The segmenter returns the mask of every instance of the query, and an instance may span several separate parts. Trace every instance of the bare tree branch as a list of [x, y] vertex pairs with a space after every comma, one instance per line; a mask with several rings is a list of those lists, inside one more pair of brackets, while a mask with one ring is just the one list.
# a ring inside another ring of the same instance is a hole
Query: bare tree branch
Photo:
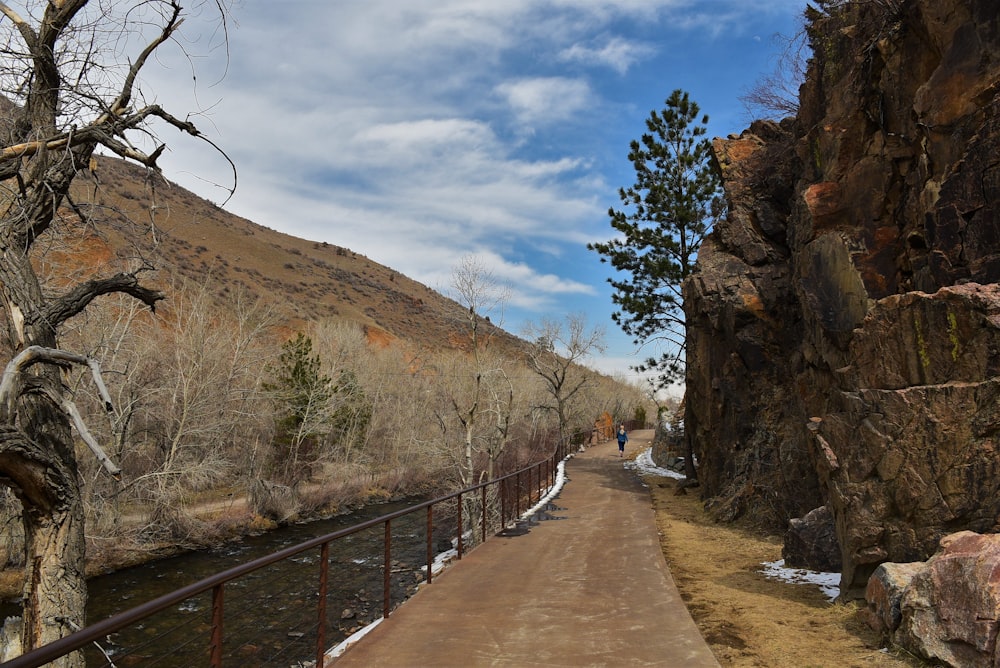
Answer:
[[[126, 111], [131, 100], [137, 75], [155, 49], [170, 38], [173, 33], [184, 21], [180, 17], [181, 7], [176, 1], [172, 1], [171, 6], [173, 10], [172, 15], [165, 23], [159, 36], [148, 44], [131, 66], [122, 87], [122, 91], [111, 106], [110, 113], [114, 116], [119, 116]], [[107, 119], [102, 118], [97, 121], [98, 125]]]
[[55, 298], [35, 317], [53, 327], [57, 326], [83, 311], [96, 297], [113, 293], [125, 293], [144, 303], [155, 313], [155, 303], [166, 298], [162, 292], [141, 286], [135, 272], [131, 273], [121, 273], [107, 278], [91, 280], [76, 286], [67, 294], [59, 298]]
[[[12, 414], [14, 402], [19, 392], [15, 382], [18, 376], [34, 364], [45, 363], [60, 365], [70, 363], [89, 366], [91, 372], [106, 410], [112, 411], [112, 404], [101, 373], [99, 363], [87, 357], [66, 351], [38, 346], [30, 346], [22, 351], [8, 363], [0, 380], [0, 405], [6, 408], [7, 415]], [[42, 391], [71, 418], [82, 438], [105, 469], [113, 476], [119, 478], [121, 469], [111, 461], [89, 431], [73, 401], [67, 397], [63, 398], [53, 396], [43, 389], [36, 388], [36, 391]]]
[[106, 455], [89, 430], [86, 425], [74, 402], [68, 399], [62, 401], [61, 406], [66, 413], [70, 416], [81, 437], [107, 472], [117, 479], [120, 479], [121, 473], [121, 469]]

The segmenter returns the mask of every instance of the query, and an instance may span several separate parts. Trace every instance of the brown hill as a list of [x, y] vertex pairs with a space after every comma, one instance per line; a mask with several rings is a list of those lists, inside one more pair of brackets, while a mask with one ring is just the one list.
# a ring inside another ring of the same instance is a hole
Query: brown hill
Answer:
[[[82, 227], [77, 215], [65, 218], [73, 240], [73, 262], [63, 252], [48, 256], [60, 275], [81, 260], [89, 272], [115, 271], [123, 263], [147, 262], [157, 273], [147, 281], [162, 287], [179, 277], [200, 283], [211, 280], [215, 294], [221, 298], [242, 286], [251, 294], [274, 301], [292, 331], [307, 322], [334, 316], [361, 324], [372, 342], [384, 345], [400, 339], [420, 349], [462, 348], [465, 309], [461, 305], [426, 286], [349, 249], [332, 244], [305, 240], [267, 228], [231, 213], [177, 185], [122, 160], [100, 156], [91, 166], [90, 178], [79, 178], [74, 188], [73, 205], [79, 212], [112, 221], [99, 231]], [[507, 346], [519, 347], [523, 342], [498, 329]]]

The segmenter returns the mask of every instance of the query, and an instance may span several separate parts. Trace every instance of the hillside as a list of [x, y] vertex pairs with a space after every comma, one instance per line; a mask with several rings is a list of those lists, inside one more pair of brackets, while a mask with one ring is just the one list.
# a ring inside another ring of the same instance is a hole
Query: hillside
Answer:
[[[78, 178], [74, 190], [74, 204], [89, 215], [112, 219], [114, 224], [101, 228], [102, 239], [92, 230], [82, 231], [77, 216], [66, 217], [77, 254], [76, 261], [58, 253], [53, 264], [82, 264], [95, 273], [117, 270], [120, 263], [143, 258], [157, 271], [151, 283], [168, 291], [166, 287], [177, 277], [200, 283], [208, 279], [214, 283], [213, 290], [220, 298], [240, 287], [275, 304], [290, 329], [294, 330], [305, 322], [334, 317], [360, 323], [370, 340], [384, 345], [399, 339], [420, 350], [461, 347], [465, 308], [436, 291], [347, 248], [328, 243], [300, 239], [263, 226], [233, 214], [167, 180], [147, 174], [142, 168], [118, 159], [103, 157], [96, 159], [89, 178]], [[519, 346], [517, 338], [501, 332], [508, 345]]]

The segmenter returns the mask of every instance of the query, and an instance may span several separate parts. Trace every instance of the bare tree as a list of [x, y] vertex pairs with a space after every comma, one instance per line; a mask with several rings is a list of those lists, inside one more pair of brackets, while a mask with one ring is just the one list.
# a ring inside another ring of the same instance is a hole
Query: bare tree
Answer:
[[[64, 636], [83, 625], [85, 601], [83, 513], [71, 427], [70, 396], [61, 374], [71, 357], [58, 351], [60, 327], [101, 295], [125, 293], [151, 308], [165, 295], [142, 284], [140, 273], [149, 265], [139, 261], [119, 273], [96, 275], [67, 286], [45, 288], [32, 263], [39, 251], [39, 243], [64, 214], [88, 215], [69, 198], [70, 187], [77, 174], [88, 169], [99, 147], [155, 171], [164, 146], [155, 140], [156, 127], [171, 128], [198, 137], [196, 126], [156, 104], [147, 104], [139, 87], [140, 73], [155, 53], [174, 39], [183, 19], [179, 0], [139, 0], [115, 3], [86, 0], [41, 0], [27, 3], [25, 14], [0, 1], [0, 91], [8, 120], [0, 126], [0, 297], [8, 346], [21, 362], [8, 364], [9, 384], [0, 420], [0, 480], [15, 491], [23, 505], [28, 575], [24, 593], [22, 648], [28, 650]], [[135, 25], [145, 25], [152, 39], [126, 60], [118, 50], [130, 42]], [[83, 665], [81, 653], [58, 660], [57, 665]], [[223, 0], [211, 0], [205, 3], [224, 13]], [[30, 349], [48, 351], [26, 359], [20, 356]], [[148, 152], [140, 148], [152, 138], [155, 148]], [[101, 221], [86, 219], [86, 224], [99, 227]]]
[[486, 432], [483, 438], [484, 450], [487, 456], [486, 480], [493, 480], [497, 473], [498, 463], [507, 446], [515, 405], [515, 387], [510, 375], [505, 367], [506, 360], [497, 357], [495, 363], [490, 365], [491, 373], [485, 388], [485, 398], [484, 412], [488, 420]]
[[129, 489], [153, 508], [146, 533], [184, 544], [193, 523], [185, 514], [182, 501], [188, 492], [201, 490], [235, 475], [244, 457], [239, 448], [261, 432], [262, 412], [256, 401], [272, 322], [270, 311], [238, 290], [225, 303], [214, 299], [206, 283], [170, 289], [173, 298], [159, 321], [137, 335], [140, 354], [134, 379], [133, 428], [127, 436], [130, 447], [123, 450], [123, 467], [129, 461]]
[[[491, 354], [490, 346], [502, 318], [497, 320], [497, 326], [492, 325], [491, 315], [502, 314], [508, 292], [482, 264], [472, 256], [465, 256], [453, 271], [452, 288], [460, 304], [466, 308], [466, 325], [471, 363], [467, 374], [469, 382], [461, 391], [453, 393], [451, 399], [452, 407], [462, 426], [464, 455], [460, 473], [462, 483], [467, 486], [475, 482], [476, 434], [487, 397], [487, 385], [496, 379], [502, 379], [498, 357]], [[494, 453], [497, 457], [503, 445], [494, 444]]]
[[763, 75], [748, 89], [739, 98], [753, 118], [771, 118], [778, 120], [797, 115], [799, 106], [799, 88], [804, 81], [809, 48], [806, 32], [803, 26], [793, 37], [777, 34], [772, 38], [781, 48], [773, 71]]
[[604, 330], [600, 326], [588, 330], [586, 318], [583, 314], [568, 315], [564, 323], [546, 318], [538, 325], [527, 323], [523, 331], [524, 337], [533, 343], [528, 356], [528, 365], [544, 382], [552, 403], [545, 407], [555, 412], [557, 416], [561, 443], [566, 444], [570, 436], [569, 431], [573, 416], [574, 402], [583, 388], [592, 382], [594, 373], [582, 367], [581, 362], [590, 355], [604, 350]]

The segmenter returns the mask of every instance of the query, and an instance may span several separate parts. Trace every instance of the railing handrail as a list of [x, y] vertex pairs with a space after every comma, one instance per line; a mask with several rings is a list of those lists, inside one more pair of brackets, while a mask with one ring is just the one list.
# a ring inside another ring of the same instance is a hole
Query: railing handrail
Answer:
[[119, 613], [81, 629], [2, 664], [2, 668], [33, 668], [77, 650], [109, 634], [120, 630], [184, 600], [206, 592], [245, 575], [298, 554], [412, 513], [451, 500], [492, 485], [496, 485], [549, 462], [557, 462], [564, 458], [567, 446], [560, 444], [550, 456], [533, 464], [495, 479], [487, 481], [362, 522], [303, 542], [223, 571]]

